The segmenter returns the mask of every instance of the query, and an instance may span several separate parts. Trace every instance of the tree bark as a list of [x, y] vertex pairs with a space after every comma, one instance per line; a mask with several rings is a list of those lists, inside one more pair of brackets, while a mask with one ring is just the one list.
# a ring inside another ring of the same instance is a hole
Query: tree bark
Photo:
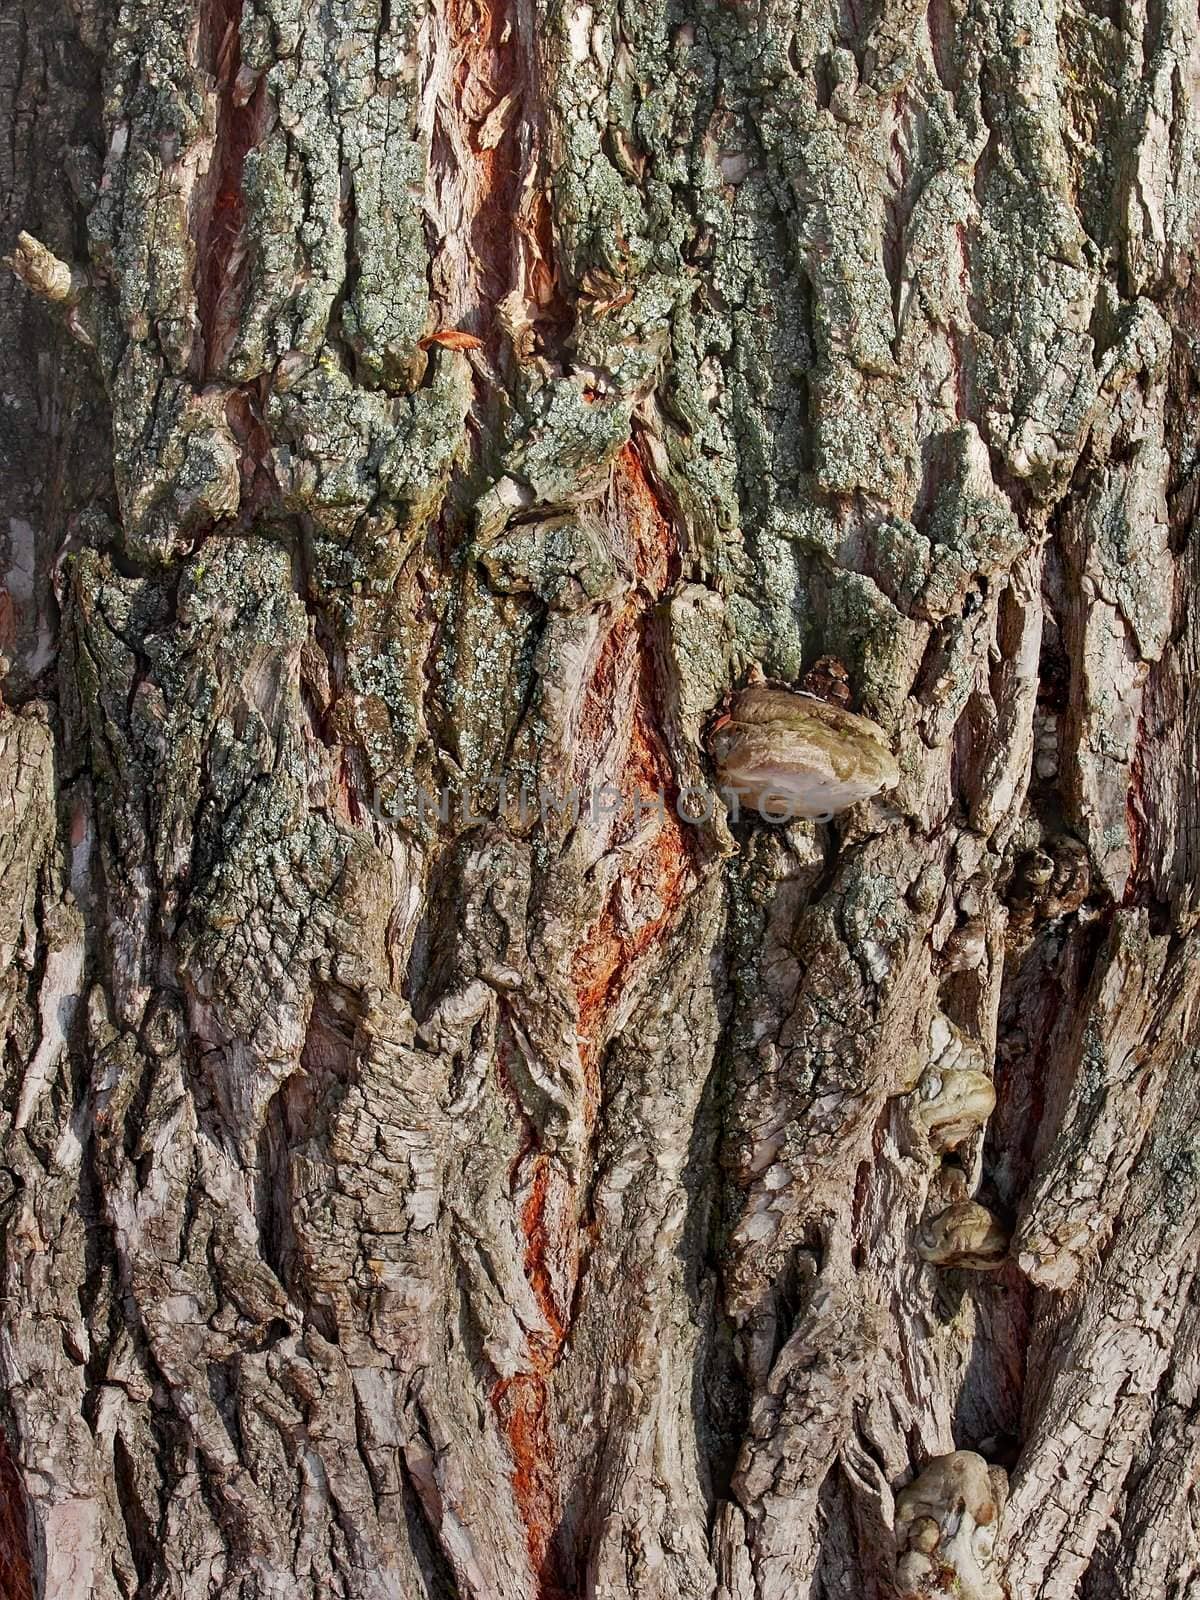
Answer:
[[[1200, 1176], [1197, 443], [1200, 28], [1179, 0], [872, 0], [871, 5], [495, 0], [4, 0], [5, 341], [0, 884], [3, 1154], [0, 1164], [0, 1569], [9, 1595], [246, 1600], [779, 1600], [920, 1595], [975, 1600], [1197, 1600]], [[824, 822], [728, 815], [706, 741], [753, 667], [779, 685], [845, 689], [899, 757], [899, 786]]]

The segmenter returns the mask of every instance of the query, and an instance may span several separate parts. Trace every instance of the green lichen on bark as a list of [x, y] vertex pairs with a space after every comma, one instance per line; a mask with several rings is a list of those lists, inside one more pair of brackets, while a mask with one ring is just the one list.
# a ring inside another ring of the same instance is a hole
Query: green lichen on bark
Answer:
[[[945, 1540], [931, 1595], [971, 1576], [950, 1528], [900, 1530], [896, 1495], [957, 1447], [1011, 1468], [1012, 1497], [977, 1554], [979, 1591], [1161, 1594], [1165, 1555], [1128, 1577], [1162, 1505], [1172, 1571], [1196, 1567], [1184, 1468], [1156, 1478], [1191, 1395], [1190, 1056], [1196, 1010], [1195, 425], [1196, 20], [1179, 4], [1109, 17], [1039, 0], [885, 0], [873, 10], [521, 0], [508, 4], [129, 0], [81, 19], [104, 55], [102, 171], [79, 189], [84, 261], [50, 239], [59, 313], [88, 344], [107, 399], [111, 473], [60, 531], [61, 646], [52, 707], [0, 714], [11, 847], [0, 862], [7, 983], [3, 1189], [6, 1421], [25, 1480], [47, 1593], [407, 1596], [516, 1600], [590, 1592], [666, 1600], [887, 1592], [919, 1572], [897, 1539]], [[849, 696], [897, 751], [899, 786], [833, 821], [773, 828], [715, 802], [708, 741], [749, 669]], [[934, 1149], [913, 1108], [942, 1030], [995, 1092], [995, 1115], [951, 1150]], [[917, 1245], [963, 1209], [1015, 1244], [1003, 1272], [962, 1282], [954, 1249]], [[499, 806], [501, 773], [533, 799], [523, 817]], [[694, 827], [675, 808], [685, 793], [714, 803]], [[588, 810], [602, 784], [625, 804]]]

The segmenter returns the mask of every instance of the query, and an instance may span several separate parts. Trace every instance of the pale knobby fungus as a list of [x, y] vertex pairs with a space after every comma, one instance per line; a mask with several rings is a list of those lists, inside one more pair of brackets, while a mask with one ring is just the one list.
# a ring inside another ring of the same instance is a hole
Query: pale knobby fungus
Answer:
[[767, 821], [800, 818], [826, 820], [862, 800], [897, 785], [900, 769], [881, 729], [868, 719], [807, 694], [756, 683], [735, 695], [729, 710], [713, 727], [708, 741], [722, 789], [756, 809]]
[[994, 1270], [1003, 1264], [1008, 1252], [1009, 1233], [987, 1208], [975, 1201], [963, 1201], [950, 1206], [923, 1224], [917, 1236], [917, 1250], [922, 1259], [931, 1265], [981, 1271]]
[[915, 1116], [922, 1126], [934, 1151], [940, 1153], [956, 1149], [985, 1124], [996, 1104], [995, 1086], [986, 1071], [982, 1052], [941, 1012], [934, 1014], [930, 1027], [930, 1061], [917, 1087]]
[[992, 1467], [974, 1451], [958, 1451], [932, 1459], [916, 1479], [895, 1497], [895, 1526], [898, 1556], [895, 1585], [899, 1596], [963, 1600], [1004, 1600], [1004, 1591], [990, 1570], [1006, 1485], [1002, 1469]]
[[971, 918], [954, 929], [947, 939], [941, 953], [941, 971], [944, 977], [956, 972], [974, 971], [982, 965], [987, 952], [987, 926], [981, 918]]

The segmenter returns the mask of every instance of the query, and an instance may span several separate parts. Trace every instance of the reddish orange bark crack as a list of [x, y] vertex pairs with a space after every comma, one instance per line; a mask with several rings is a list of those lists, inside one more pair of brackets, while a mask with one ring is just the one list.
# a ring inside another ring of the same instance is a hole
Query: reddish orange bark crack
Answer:
[[[444, 329], [431, 340], [470, 349], [469, 337], [482, 338], [491, 361], [500, 363], [509, 336], [518, 361], [566, 335], [573, 318], [559, 291], [536, 86], [537, 66], [532, 39], [521, 35], [521, 21], [506, 0], [442, 0], [453, 49], [453, 103], [442, 112], [454, 118], [472, 158], [459, 187], [466, 227], [458, 242], [465, 272], [443, 306]], [[528, 1145], [514, 1166], [511, 1182], [526, 1189], [518, 1223], [524, 1240], [523, 1269], [545, 1327], [526, 1336], [527, 1368], [496, 1383], [490, 1398], [511, 1455], [511, 1487], [525, 1530], [536, 1600], [566, 1600], [574, 1592], [554, 1541], [562, 1500], [551, 1422], [551, 1377], [569, 1335], [570, 1309], [582, 1259], [581, 1199], [562, 1165], [540, 1150], [531, 1127]], [[672, 577], [677, 556], [673, 530], [636, 443], [625, 448], [613, 473], [609, 524], [639, 584], [612, 620], [586, 695], [579, 757], [587, 762], [608, 734], [620, 734], [631, 712], [618, 688], [632, 678], [634, 701], [620, 783], [625, 790], [670, 791], [670, 762], [657, 728], [647, 630], [651, 608]], [[668, 807], [662, 827], [623, 859], [618, 880], [573, 962], [588, 1122], [594, 1121], [599, 1103], [599, 1061], [604, 1024], [637, 963], [671, 923], [685, 890], [691, 852], [684, 831]], [[625, 925], [621, 896], [625, 884], [639, 907], [652, 906], [633, 929]], [[510, 1089], [504, 1043], [499, 1052], [500, 1080]]]
[[558, 1491], [547, 1421], [547, 1385], [542, 1375], [527, 1372], [498, 1383], [493, 1392], [493, 1402], [507, 1437], [514, 1464], [512, 1480], [513, 1493], [525, 1524], [527, 1546], [531, 1566], [537, 1577], [536, 1600], [565, 1600], [567, 1593], [558, 1576], [550, 1546], [557, 1520]]
[[[692, 876], [693, 850], [689, 834], [677, 817], [671, 763], [660, 732], [648, 631], [651, 609], [678, 569], [674, 529], [636, 442], [628, 444], [614, 467], [610, 526], [639, 581], [613, 620], [592, 672], [582, 716], [575, 779], [585, 782], [602, 747], [628, 723], [623, 762], [614, 784], [628, 802], [636, 791], [650, 800], [661, 790], [665, 803], [646, 812], [659, 819], [657, 827], [641, 831], [631, 803], [623, 807], [617, 825], [626, 849], [600, 914], [581, 941], [570, 967], [578, 1001], [577, 1034], [586, 1087], [585, 1116], [590, 1131], [600, 1107], [600, 1062], [608, 1024], [635, 969], [674, 924]], [[570, 1332], [570, 1306], [559, 1304], [551, 1262], [556, 1256], [567, 1263], [573, 1300], [585, 1248], [578, 1192], [546, 1154], [535, 1151], [521, 1159], [531, 1185], [519, 1219], [525, 1243], [523, 1269], [549, 1331], [528, 1338], [529, 1370], [496, 1385], [492, 1398], [512, 1454], [514, 1494], [524, 1522], [531, 1564], [538, 1581], [534, 1600], [562, 1600], [570, 1594], [553, 1542], [561, 1501], [550, 1427], [550, 1377]], [[634, 906], [637, 920], [630, 926], [627, 906]], [[620, 691], [631, 682], [633, 703]]]
[[[453, 46], [453, 104], [442, 111], [455, 119], [471, 156], [470, 170], [462, 174], [457, 190], [466, 218], [464, 275], [443, 308], [445, 327], [430, 340], [469, 350], [480, 339], [493, 363], [499, 363], [511, 333], [513, 353], [519, 361], [531, 355], [535, 335], [548, 336], [551, 327], [568, 329], [571, 318], [559, 299], [554, 264], [552, 217], [540, 168], [540, 128], [536, 121], [536, 61], [531, 38], [521, 37], [519, 20], [508, 0], [444, 0], [444, 14]], [[490, 1398], [511, 1454], [513, 1495], [523, 1521], [535, 1589], [533, 1600], [567, 1600], [568, 1592], [552, 1546], [561, 1500], [549, 1420], [549, 1376], [566, 1339], [566, 1310], [558, 1305], [551, 1266], [557, 1241], [573, 1255], [578, 1247], [562, 1230], [574, 1227], [575, 1199], [559, 1169], [535, 1145], [531, 1127], [530, 1146], [514, 1166], [513, 1183], [529, 1182], [519, 1221], [525, 1244], [523, 1267], [546, 1328], [527, 1337], [528, 1369], [497, 1382]], [[504, 325], [496, 310], [515, 289], [525, 309], [514, 308], [510, 326]], [[509, 1089], [505, 1044], [499, 1051], [500, 1078]], [[523, 158], [535, 163], [533, 173], [521, 171]]]
[[446, 16], [457, 51], [453, 80], [457, 108], [466, 124], [474, 168], [464, 185], [463, 204], [474, 208], [468, 239], [478, 272], [475, 332], [491, 347], [497, 330], [487, 324], [489, 311], [511, 286], [517, 174], [513, 115], [500, 127], [486, 133], [489, 115], [496, 113], [506, 94], [519, 91], [521, 78], [515, 31], [502, 0], [447, 0]]
[[237, 330], [244, 285], [243, 259], [239, 250], [245, 218], [243, 175], [246, 155], [261, 136], [265, 104], [264, 86], [261, 79], [248, 95], [238, 79], [241, 71], [240, 26], [243, 0], [209, 0], [201, 19], [200, 35], [202, 58], [214, 81], [217, 95], [216, 124], [208, 190], [210, 208], [197, 233], [197, 302], [203, 345], [201, 371], [210, 377], [222, 368]]
[[29, 1552], [24, 1492], [22, 1483], [5, 1438], [0, 1433], [0, 1600], [32, 1600], [33, 1586]]
[[502, 1028], [496, 1061], [500, 1080], [525, 1125], [529, 1145], [514, 1162], [510, 1179], [515, 1188], [527, 1163], [530, 1167], [530, 1191], [521, 1211], [520, 1224], [525, 1243], [523, 1268], [547, 1327], [545, 1332], [527, 1334], [528, 1370], [496, 1382], [489, 1396], [508, 1445], [512, 1463], [511, 1486], [524, 1527], [530, 1563], [537, 1584], [533, 1600], [569, 1600], [551, 1544], [559, 1516], [559, 1494], [555, 1458], [548, 1418], [548, 1376], [561, 1350], [567, 1329], [554, 1293], [549, 1264], [552, 1242], [548, 1233], [548, 1207], [552, 1170], [548, 1155], [533, 1149], [535, 1131], [523, 1109], [507, 1069], [511, 1042]]
[[547, 1206], [551, 1173], [549, 1158], [540, 1153], [534, 1155], [531, 1191], [521, 1212], [521, 1227], [526, 1243], [523, 1267], [549, 1331], [529, 1335], [527, 1343], [531, 1370], [497, 1383], [491, 1397], [509, 1444], [513, 1462], [512, 1488], [524, 1523], [531, 1567], [537, 1578], [536, 1600], [559, 1600], [567, 1595], [551, 1544], [559, 1513], [559, 1490], [548, 1418], [548, 1376], [562, 1348], [567, 1331], [554, 1294], [548, 1263], [552, 1242], [548, 1233]]
[[[453, 103], [442, 110], [458, 124], [458, 148], [470, 151], [470, 167], [459, 175], [454, 189], [467, 225], [457, 241], [463, 275], [447, 306], [456, 333], [478, 336], [494, 361], [499, 359], [510, 331], [517, 359], [524, 360], [532, 353], [535, 332], [543, 344], [570, 331], [571, 313], [560, 295], [554, 257], [553, 222], [542, 155], [544, 140], [537, 89], [538, 63], [530, 26], [506, 0], [444, 0], [444, 15], [454, 53], [452, 69]], [[516, 319], [511, 330], [497, 317], [497, 308], [515, 291], [523, 310], [512, 306]], [[452, 160], [453, 140], [440, 156], [442, 163]]]
[[[640, 853], [626, 853], [600, 918], [578, 949], [571, 971], [579, 999], [579, 1035], [589, 1080], [599, 1068], [594, 1058], [606, 1016], [612, 1010], [635, 963], [648, 951], [671, 923], [685, 894], [693, 857], [691, 839], [675, 812], [676, 793], [670, 761], [658, 727], [653, 667], [647, 636], [651, 607], [677, 571], [678, 555], [672, 522], [645, 464], [639, 443], [632, 439], [617, 459], [613, 484], [619, 527], [627, 537], [626, 553], [640, 581], [613, 624], [590, 685], [582, 721], [579, 773], [586, 771], [612, 723], [627, 714], [614, 695], [620, 678], [620, 659], [626, 650], [637, 652], [632, 723], [623, 770], [616, 786], [630, 810], [635, 793], [649, 800], [661, 793], [660, 827], [643, 840]], [[626, 889], [632, 887], [638, 902], [658, 902], [660, 910], [633, 929], [623, 926], [622, 908]]]
[[243, 521], [248, 522], [274, 502], [279, 490], [272, 459], [272, 438], [263, 416], [270, 380], [264, 379], [257, 383], [242, 385], [230, 391], [225, 404], [225, 415], [238, 446], [241, 483], [240, 511]]
[[547, 1207], [549, 1176], [549, 1166], [546, 1156], [536, 1157], [531, 1192], [522, 1211], [521, 1223], [526, 1242], [524, 1268], [540, 1309], [549, 1326], [548, 1334], [530, 1338], [531, 1347], [542, 1349], [545, 1358], [552, 1361], [560, 1349], [566, 1332], [561, 1313], [555, 1299], [547, 1259], [550, 1241], [547, 1229]]

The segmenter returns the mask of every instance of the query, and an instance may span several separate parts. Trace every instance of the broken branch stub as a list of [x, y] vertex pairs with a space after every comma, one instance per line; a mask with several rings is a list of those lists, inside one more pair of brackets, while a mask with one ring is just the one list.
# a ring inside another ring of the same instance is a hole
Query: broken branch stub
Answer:
[[29, 233], [21, 231], [18, 235], [12, 254], [4, 258], [5, 263], [19, 280], [32, 292], [52, 303], [63, 305], [71, 303], [79, 297], [74, 275], [70, 266]]

